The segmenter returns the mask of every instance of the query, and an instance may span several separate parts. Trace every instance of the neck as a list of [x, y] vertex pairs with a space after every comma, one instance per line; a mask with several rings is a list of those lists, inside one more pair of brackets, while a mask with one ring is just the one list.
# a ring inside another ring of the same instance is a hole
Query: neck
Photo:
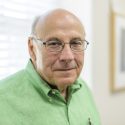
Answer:
[[47, 84], [53, 89], [58, 89], [63, 97], [67, 100], [68, 94], [68, 88], [66, 87], [67, 88], [62, 88], [55, 86], [54, 86], [50, 84]]
[[[62, 88], [62, 86], [56, 86], [52, 84], [51, 84], [42, 77], [42, 75], [39, 76], [53, 89], [58, 89], [63, 97], [67, 100], [68, 96], [68, 86], [66, 86]], [[39, 72], [39, 74], [40, 74], [40, 73]]]
[[67, 100], [68, 96], [68, 89], [67, 88], [63, 90], [60, 90], [61, 95]]

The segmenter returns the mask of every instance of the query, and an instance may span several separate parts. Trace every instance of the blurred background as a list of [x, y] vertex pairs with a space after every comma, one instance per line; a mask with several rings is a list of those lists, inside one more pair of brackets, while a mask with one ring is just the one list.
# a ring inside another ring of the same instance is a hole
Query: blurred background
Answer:
[[[115, 38], [113, 33], [115, 29], [113, 27], [113, 23], [114, 19], [111, 15], [116, 13], [123, 16], [125, 19], [125, 0], [82, 0], [4, 0], [0, 0], [0, 79], [1, 79], [25, 67], [28, 62], [29, 56], [27, 48], [27, 39], [30, 34], [31, 25], [35, 17], [36, 16], [43, 13], [48, 10], [55, 8], [64, 8], [71, 11], [79, 17], [83, 23], [85, 27], [86, 31], [86, 40], [90, 42], [89, 46], [85, 52], [85, 62], [83, 70], [81, 74], [81, 77], [86, 80], [93, 93], [99, 111], [101, 117], [102, 125], [125, 125], [125, 90], [121, 91], [115, 91], [115, 87], [113, 79], [115, 75], [115, 66], [114, 61], [116, 60], [114, 54], [115, 56], [116, 51], [114, 51], [114, 38]], [[124, 84], [123, 85], [123, 89], [125, 85], [125, 80], [123, 80]], [[125, 28], [124, 21], [123, 26], [125, 30]], [[124, 72], [122, 77], [125, 77]], [[122, 41], [125, 43], [125, 40]]]

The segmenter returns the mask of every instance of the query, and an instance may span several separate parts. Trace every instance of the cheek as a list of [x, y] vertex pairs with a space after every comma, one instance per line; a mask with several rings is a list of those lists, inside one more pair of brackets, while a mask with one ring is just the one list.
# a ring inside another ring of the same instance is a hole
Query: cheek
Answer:
[[52, 75], [52, 67], [55, 63], [57, 59], [57, 55], [49, 54], [43, 54], [42, 58], [43, 68], [43, 73], [48, 75]]
[[84, 53], [80, 53], [80, 54], [75, 55], [75, 59], [79, 69], [81, 69], [83, 67], [84, 61]]
[[50, 83], [54, 83], [55, 79], [54, 81], [55, 77], [55, 74], [52, 69], [53, 65], [55, 65], [55, 64], [57, 60], [57, 54], [56, 56], [52, 55], [48, 54], [50, 55], [45, 54], [47, 55], [43, 56], [43, 61], [42, 59], [43, 63], [43, 67], [41, 71], [41, 74], [44, 79]]
[[77, 76], [79, 76], [82, 70], [84, 63], [84, 54], [80, 54], [75, 56], [77, 57], [75, 59], [78, 67], [77, 68], [76, 73], [77, 71]]

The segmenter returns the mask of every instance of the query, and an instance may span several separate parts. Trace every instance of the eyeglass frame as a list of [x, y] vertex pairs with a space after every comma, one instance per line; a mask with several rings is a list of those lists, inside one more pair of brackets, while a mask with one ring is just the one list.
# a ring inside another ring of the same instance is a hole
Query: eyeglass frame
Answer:
[[[82, 46], [85, 42], [87, 44], [85, 45], [83, 47], [83, 50], [76, 50], [72, 48], [72, 44], [70, 43], [72, 40], [68, 43], [63, 42], [62, 43], [60, 39], [59, 41], [56, 37], [55, 40], [56, 42], [56, 40], [63, 45], [60, 46], [60, 49], [57, 51], [53, 51], [49, 50], [47, 51], [59, 53], [60, 52], [64, 49], [65, 45], [65, 44], [69, 44], [72, 51], [75, 52], [81, 52], [85, 50], [86, 50], [86, 49], [89, 44], [90, 43], [86, 40], [81, 40], [83, 39], [80, 40], [82, 44], [81, 44]], [[30, 35], [31, 38], [35, 39], [36, 42], [38, 42], [43, 45], [47, 48], [47, 43], [50, 41], [54, 41], [54, 40], [43, 41], [42, 39], [38, 39], [35, 35]], [[83, 41], [83, 42], [82, 43], [82, 41]], [[84, 47], [85, 46], [85, 49]]]

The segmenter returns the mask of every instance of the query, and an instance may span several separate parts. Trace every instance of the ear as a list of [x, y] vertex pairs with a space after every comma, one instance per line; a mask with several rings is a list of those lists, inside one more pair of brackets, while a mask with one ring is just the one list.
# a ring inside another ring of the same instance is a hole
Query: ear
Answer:
[[35, 49], [36, 51], [34, 43], [33, 42], [32, 38], [28, 38], [28, 47], [29, 53], [31, 60], [35, 63], [36, 59], [36, 55], [35, 52], [36, 54]]

